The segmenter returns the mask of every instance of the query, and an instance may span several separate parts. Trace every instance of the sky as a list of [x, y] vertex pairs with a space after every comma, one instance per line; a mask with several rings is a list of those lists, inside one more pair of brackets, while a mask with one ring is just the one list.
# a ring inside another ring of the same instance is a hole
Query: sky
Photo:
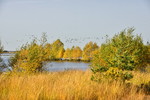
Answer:
[[43, 32], [47, 33], [48, 42], [51, 43], [57, 39], [60, 39], [64, 44], [66, 48], [79, 45], [83, 49], [84, 45], [90, 41], [96, 42], [98, 45], [102, 44], [105, 40], [107, 34], [111, 38], [117, 33], [127, 28], [134, 27], [135, 29], [134, 34], [138, 34], [142, 36], [144, 43], [150, 40], [150, 0], [0, 0], [0, 40], [1, 40], [5, 50], [19, 50], [20, 46], [26, 43], [31, 41], [35, 37], [41, 38], [40, 37]]

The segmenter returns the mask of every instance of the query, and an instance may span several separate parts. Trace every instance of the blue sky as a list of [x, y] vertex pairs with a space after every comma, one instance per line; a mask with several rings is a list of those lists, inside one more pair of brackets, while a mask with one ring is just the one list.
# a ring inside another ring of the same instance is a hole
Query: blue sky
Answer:
[[97, 42], [99, 45], [105, 41], [105, 36], [107, 35], [110, 37], [124, 29], [130, 27], [135, 27], [135, 34], [142, 34], [144, 42], [150, 41], [150, 4], [149, 0], [0, 0], [0, 38], [6, 50], [15, 50], [19, 48], [23, 44], [32, 40], [33, 36], [40, 37], [42, 32], [46, 32], [48, 37], [48, 41], [50, 43], [59, 38], [65, 44], [65, 48], [78, 45], [82, 48], [87, 42], [92, 41]]

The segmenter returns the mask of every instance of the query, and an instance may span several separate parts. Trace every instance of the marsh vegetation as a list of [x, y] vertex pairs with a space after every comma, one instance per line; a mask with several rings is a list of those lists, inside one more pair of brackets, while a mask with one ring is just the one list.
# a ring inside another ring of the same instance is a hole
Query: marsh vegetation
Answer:
[[[51, 43], [47, 43], [47, 37], [44, 33], [39, 41], [35, 38], [31, 43], [28, 43], [22, 46], [9, 61], [9, 64], [12, 68], [12, 70], [7, 72], [2, 72], [0, 76], [0, 100], [8, 100], [12, 99], [17, 100], [150, 100], [150, 70], [148, 66], [150, 66], [150, 44], [144, 44], [141, 37], [133, 34], [134, 30], [133, 28], [129, 28], [122, 31], [110, 39], [107, 38], [105, 43], [104, 43], [99, 46], [95, 43], [91, 42], [87, 43], [83, 49], [77, 46], [70, 48], [64, 49], [64, 45], [59, 39]], [[49, 61], [63, 61], [61, 60], [70, 61], [85, 61], [90, 62], [90, 69], [84, 70], [67, 70], [59, 72], [48, 72], [43, 70], [43, 63]], [[3, 46], [0, 45], [1, 52], [3, 52]], [[4, 66], [1, 65], [3, 69]]]

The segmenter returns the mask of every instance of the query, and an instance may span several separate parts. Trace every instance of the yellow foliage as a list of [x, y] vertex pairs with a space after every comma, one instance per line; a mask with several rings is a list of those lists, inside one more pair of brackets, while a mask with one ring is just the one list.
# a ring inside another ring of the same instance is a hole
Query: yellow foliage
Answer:
[[64, 53], [63, 58], [68, 59], [70, 59], [71, 55], [71, 51], [68, 47]]
[[51, 48], [51, 52], [52, 52], [50, 56], [51, 56], [51, 59], [58, 59], [62, 58], [65, 50], [64, 49], [64, 44], [58, 39], [52, 43]]
[[41, 44], [37, 44], [35, 40], [32, 40], [34, 41], [29, 44], [27, 44], [21, 48], [19, 52], [16, 53], [16, 55], [17, 55], [15, 59], [16, 59], [16, 62], [14, 64], [14, 69], [18, 70], [16, 71], [27, 72], [33, 72], [40, 71], [42, 69], [42, 65], [43, 61], [46, 61], [47, 60], [49, 56], [48, 55], [49, 51], [48, 53], [47, 46], [49, 46], [42, 43]]
[[97, 44], [92, 42], [90, 42], [86, 44], [83, 50], [82, 57], [83, 60], [91, 60], [93, 57], [94, 52], [97, 52], [94, 50], [97, 50], [99, 48]]
[[82, 49], [81, 51], [80, 47], [76, 46], [77, 47], [73, 48], [72, 53], [72, 58], [75, 59], [80, 59], [82, 56]]

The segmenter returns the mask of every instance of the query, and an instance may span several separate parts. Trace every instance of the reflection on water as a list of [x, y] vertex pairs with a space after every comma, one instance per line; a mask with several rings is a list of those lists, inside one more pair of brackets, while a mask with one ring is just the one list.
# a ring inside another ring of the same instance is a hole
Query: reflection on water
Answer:
[[3, 62], [0, 62], [1, 64], [4, 63], [7, 67], [3, 69], [0, 70], [5, 71], [12, 70], [12, 69], [9, 65], [9, 61], [10, 57], [14, 55], [13, 53], [4, 53], [0, 55], [1, 59], [2, 57]]
[[6, 65], [8, 66], [9, 61], [10, 57], [14, 55], [13, 53], [2, 53], [4, 54], [0, 54], [2, 55], [0, 56], [3, 60]]
[[[55, 61], [51, 62], [45, 62], [44, 66], [43, 64], [43, 69], [51, 72], [52, 71], [60, 71], [69, 70], [72, 69], [70, 70], [78, 69], [76, 70], [81, 70], [86, 71], [84, 70], [89, 69], [89, 67], [90, 63], [82, 62], [74, 62], [60, 61]], [[15, 54], [5, 53], [0, 55], [2, 56], [1, 57], [6, 65], [9, 66], [8, 64], [9, 62], [9, 58]]]
[[48, 71], [58, 71], [71, 70], [78, 69], [76, 70], [81, 70], [85, 71], [85, 70], [89, 69], [89, 64], [91, 63], [79, 62], [69, 62], [65, 61], [59, 62], [61, 61], [58, 61], [54, 62], [47, 62], [44, 66], [43, 68]]

